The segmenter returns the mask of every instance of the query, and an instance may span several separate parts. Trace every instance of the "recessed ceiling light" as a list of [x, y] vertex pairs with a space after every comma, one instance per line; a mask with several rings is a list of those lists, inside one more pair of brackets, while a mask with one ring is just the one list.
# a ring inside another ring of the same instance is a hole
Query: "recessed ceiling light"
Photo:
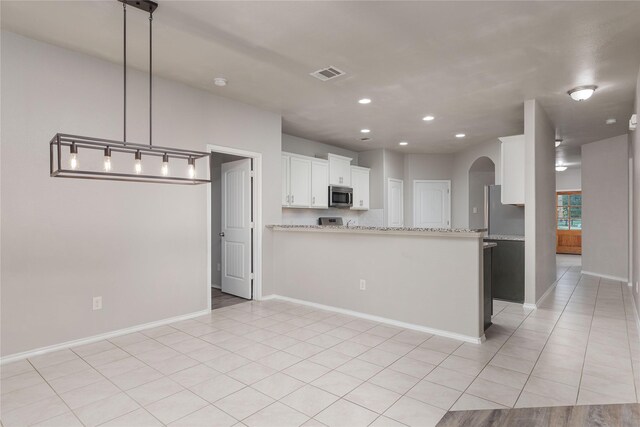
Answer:
[[608, 125], [614, 124], [618, 121], [614, 118], [610, 118], [608, 119], [607, 119], [605, 123]]
[[227, 85], [227, 80], [226, 78], [218, 77], [219, 78], [214, 78], [214, 83], [216, 86], [223, 87]]
[[360, 132], [362, 133], [366, 133], [364, 134], [369, 133], [370, 133], [370, 130], [368, 129], [361, 129]]
[[404, 146], [408, 145], [408, 142], [404, 141], [402, 141], [398, 143], [400, 144], [398, 145]]
[[431, 121], [435, 119], [435, 117], [431, 115], [428, 115], [422, 118], [424, 119], [422, 120], [427, 121]]
[[555, 147], [559, 147], [563, 141], [561, 138], [556, 138], [555, 141]]
[[463, 133], [459, 133], [454, 136], [457, 138], [463, 138], [467, 135]]
[[576, 101], [581, 101], [589, 99], [593, 94], [598, 87], [594, 85], [588, 85], [586, 86], [580, 86], [570, 90], [568, 92], [572, 99]]
[[359, 100], [358, 103], [363, 104], [367, 104], [371, 103], [371, 99], [367, 98], [363, 98]]

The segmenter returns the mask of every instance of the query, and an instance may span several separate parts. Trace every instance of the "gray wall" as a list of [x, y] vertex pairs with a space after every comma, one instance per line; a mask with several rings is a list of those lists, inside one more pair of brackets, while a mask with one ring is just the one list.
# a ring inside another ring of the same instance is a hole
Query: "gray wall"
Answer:
[[[115, 139], [122, 138], [122, 66], [2, 31], [1, 49], [2, 139], [1, 177], [2, 235], [0, 240], [2, 293], [1, 310], [2, 356], [207, 309], [207, 186], [182, 186], [49, 178], [47, 141], [58, 131]], [[280, 222], [280, 174], [281, 120], [280, 116], [157, 77], [154, 81], [154, 144], [204, 150], [207, 144], [227, 145], [263, 153], [263, 223]], [[128, 134], [130, 141], [147, 142], [147, 75], [130, 69]], [[272, 253], [264, 251], [265, 292], [270, 293]], [[92, 311], [92, 296], [103, 296], [103, 310]]]
[[581, 168], [572, 167], [562, 172], [556, 172], [556, 191], [562, 191], [581, 190], [582, 186], [581, 181]]
[[334, 146], [286, 134], [282, 134], [282, 151], [313, 157], [322, 156], [330, 153], [352, 158], [352, 165], [359, 165], [358, 160], [358, 153], [353, 151]]
[[628, 281], [628, 244], [629, 238], [628, 161], [629, 151], [627, 134], [616, 137], [583, 145], [582, 150], [582, 192], [583, 198], [582, 263], [583, 271], [620, 278]]
[[388, 203], [388, 187], [387, 183], [389, 178], [404, 180], [404, 187], [405, 193], [403, 202], [404, 206], [405, 220], [404, 225], [407, 226], [410, 224], [406, 222], [406, 213], [408, 200], [406, 194], [406, 190], [407, 182], [405, 177], [404, 158], [405, 158], [404, 154], [385, 149], [383, 152], [384, 177], [383, 184], [383, 188], [384, 224], [388, 226], [388, 211], [387, 207]]
[[413, 226], [413, 210], [414, 206], [413, 199], [413, 180], [452, 180], [452, 175], [453, 155], [449, 154], [407, 154], [404, 159], [404, 210], [405, 226]]
[[[630, 152], [633, 159], [633, 177], [632, 186], [633, 194], [632, 198], [633, 202], [632, 213], [632, 234], [631, 232], [632, 248], [631, 253], [633, 261], [632, 270], [632, 286], [635, 299], [636, 307], [640, 307], [640, 295], [639, 291], [640, 283], [640, 192], [640, 129], [632, 130], [630, 137], [632, 144]], [[640, 68], [637, 79], [634, 107], [634, 112], [640, 115]]]
[[553, 125], [540, 105], [536, 100], [526, 100], [524, 106], [525, 157], [526, 161], [525, 174], [525, 303], [535, 304], [556, 281], [556, 236], [555, 193], [556, 189], [555, 174], [555, 131]]

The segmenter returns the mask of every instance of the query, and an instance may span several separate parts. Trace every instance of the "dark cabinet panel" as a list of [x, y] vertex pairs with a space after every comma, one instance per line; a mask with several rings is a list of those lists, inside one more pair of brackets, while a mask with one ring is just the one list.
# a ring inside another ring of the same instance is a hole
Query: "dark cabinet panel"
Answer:
[[485, 330], [492, 325], [491, 318], [493, 311], [492, 284], [491, 278], [492, 274], [492, 252], [494, 248], [484, 248], [483, 253], [484, 254], [483, 261], [483, 267], [484, 283], [483, 287], [484, 299], [484, 330]]
[[485, 240], [494, 242], [498, 245], [492, 249], [492, 276], [491, 285], [493, 298], [508, 301], [522, 303], [524, 302], [524, 241]]

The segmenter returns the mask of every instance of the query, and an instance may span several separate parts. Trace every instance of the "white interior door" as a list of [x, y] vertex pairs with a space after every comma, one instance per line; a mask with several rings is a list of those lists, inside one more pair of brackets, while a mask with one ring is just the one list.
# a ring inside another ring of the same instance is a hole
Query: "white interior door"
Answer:
[[423, 228], [450, 228], [450, 181], [432, 181], [416, 180], [414, 183], [414, 227]]
[[388, 181], [388, 189], [387, 193], [388, 205], [388, 227], [404, 227], [403, 197], [403, 181], [401, 180], [389, 178]]
[[251, 276], [252, 266], [251, 189], [251, 159], [245, 159], [222, 164], [222, 175], [221, 254], [221, 286], [223, 292], [249, 299], [252, 299], [252, 280]]

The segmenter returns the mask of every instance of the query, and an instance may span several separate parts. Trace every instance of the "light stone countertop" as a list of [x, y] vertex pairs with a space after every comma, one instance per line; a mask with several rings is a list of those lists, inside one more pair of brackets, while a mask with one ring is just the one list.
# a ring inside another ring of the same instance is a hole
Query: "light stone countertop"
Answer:
[[488, 235], [483, 238], [486, 240], [511, 241], [525, 241], [525, 237], [520, 235]]
[[409, 227], [386, 227], [364, 226], [331, 226], [309, 225], [267, 225], [266, 227], [275, 231], [297, 231], [338, 233], [371, 234], [410, 235], [438, 236], [457, 237], [483, 237], [484, 230], [462, 229], [421, 228]]

